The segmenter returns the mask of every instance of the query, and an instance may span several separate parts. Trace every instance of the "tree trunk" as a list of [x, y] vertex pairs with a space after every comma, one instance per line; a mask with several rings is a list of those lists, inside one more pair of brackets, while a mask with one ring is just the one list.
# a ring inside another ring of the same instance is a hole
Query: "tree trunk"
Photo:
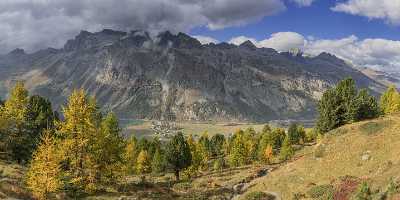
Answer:
[[179, 181], [179, 177], [180, 179], [179, 174], [179, 170], [175, 170], [176, 181]]

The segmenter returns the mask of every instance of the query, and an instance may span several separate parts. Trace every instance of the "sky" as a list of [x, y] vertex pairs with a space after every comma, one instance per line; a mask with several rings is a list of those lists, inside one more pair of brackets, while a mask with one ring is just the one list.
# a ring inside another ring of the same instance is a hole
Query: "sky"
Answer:
[[80, 30], [97, 31], [106, 28], [127, 31], [140, 29], [155, 33], [167, 30], [174, 32], [185, 32], [205, 43], [229, 42], [237, 45], [247, 40], [252, 41], [256, 46], [273, 48], [279, 51], [287, 51], [294, 48], [302, 49], [306, 54], [316, 55], [322, 52], [328, 52], [336, 55], [357, 66], [367, 67], [387, 71], [400, 71], [400, 0], [117, 0], [0, 0], [0, 53], [6, 53], [16, 48], [22, 48], [29, 52], [50, 47], [61, 48], [67, 40], [78, 34]]

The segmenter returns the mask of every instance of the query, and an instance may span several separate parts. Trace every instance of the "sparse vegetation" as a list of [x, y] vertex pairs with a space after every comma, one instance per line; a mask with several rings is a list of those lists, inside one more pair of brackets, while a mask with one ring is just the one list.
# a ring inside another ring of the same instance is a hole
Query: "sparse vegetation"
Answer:
[[246, 195], [244, 199], [247, 200], [274, 200], [276, 199], [275, 196], [262, 192], [254, 192], [250, 193], [246, 194]]
[[307, 195], [311, 198], [321, 200], [333, 200], [334, 198], [334, 186], [330, 185], [319, 185], [311, 188], [307, 193]]

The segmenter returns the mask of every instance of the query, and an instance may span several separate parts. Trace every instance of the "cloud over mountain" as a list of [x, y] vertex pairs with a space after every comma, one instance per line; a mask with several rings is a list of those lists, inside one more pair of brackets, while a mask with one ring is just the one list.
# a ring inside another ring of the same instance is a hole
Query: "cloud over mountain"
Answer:
[[258, 47], [272, 48], [277, 50], [278, 51], [287, 51], [293, 48], [303, 48], [306, 42], [304, 37], [300, 34], [293, 32], [280, 32], [272, 34], [269, 38], [268, 38], [258, 41], [258, 40], [254, 38], [250, 38], [245, 36], [241, 36], [233, 38], [228, 42], [237, 45], [239, 45], [244, 42], [248, 40], [255, 44]]
[[236, 37], [231, 39], [230, 43], [238, 45], [248, 40], [252, 41], [257, 47], [273, 48], [279, 51], [288, 51], [294, 48], [302, 49], [306, 54], [317, 55], [323, 52], [331, 53], [357, 66], [368, 67], [381, 70], [392, 71], [400, 71], [400, 41], [381, 39], [376, 39], [368, 38], [362, 40], [353, 35], [339, 39], [316, 39], [312, 37], [306, 37], [294, 32], [279, 32], [271, 35], [270, 37], [260, 40], [243, 36]]
[[140, 29], [158, 31], [164, 30], [181, 31], [186, 31], [199, 26], [206, 26], [211, 29], [218, 29], [227, 27], [244, 25], [261, 19], [266, 16], [275, 14], [286, 9], [282, 0], [204, 0], [200, 1], [192, 0], [109, 0], [15, 0], [0, 1], [0, 54], [17, 47], [33, 50], [50, 46], [59, 47], [68, 39], [72, 38], [80, 30], [94, 31], [104, 28], [110, 28], [124, 30]]

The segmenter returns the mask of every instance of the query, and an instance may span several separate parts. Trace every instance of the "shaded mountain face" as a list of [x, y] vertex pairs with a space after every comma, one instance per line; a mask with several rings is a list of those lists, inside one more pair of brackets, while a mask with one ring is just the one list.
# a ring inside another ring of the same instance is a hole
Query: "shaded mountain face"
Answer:
[[203, 45], [195, 39], [183, 33], [175, 35], [167, 31], [154, 37], [143, 31], [135, 31], [128, 33], [108, 30], [96, 33], [82, 32], [72, 40], [68, 41], [62, 49], [48, 49], [29, 54], [20, 49], [0, 57], [0, 93], [3, 97], [16, 80], [25, 80], [27, 88], [33, 93], [48, 97], [58, 108], [65, 103], [68, 96], [74, 88], [84, 88], [90, 95], [94, 95], [104, 110], [112, 110], [123, 118], [178, 120], [200, 120], [235, 121], [240, 120], [263, 121], [274, 119], [308, 119], [316, 117], [316, 102], [325, 90], [342, 79], [350, 76], [355, 79], [359, 87], [366, 87], [376, 92], [380, 91], [384, 86], [367, 77], [357, 70], [348, 66], [345, 62], [332, 55], [324, 53], [315, 57], [304, 57], [300, 54], [280, 53], [272, 49], [256, 47], [249, 41], [239, 46], [226, 43]]

